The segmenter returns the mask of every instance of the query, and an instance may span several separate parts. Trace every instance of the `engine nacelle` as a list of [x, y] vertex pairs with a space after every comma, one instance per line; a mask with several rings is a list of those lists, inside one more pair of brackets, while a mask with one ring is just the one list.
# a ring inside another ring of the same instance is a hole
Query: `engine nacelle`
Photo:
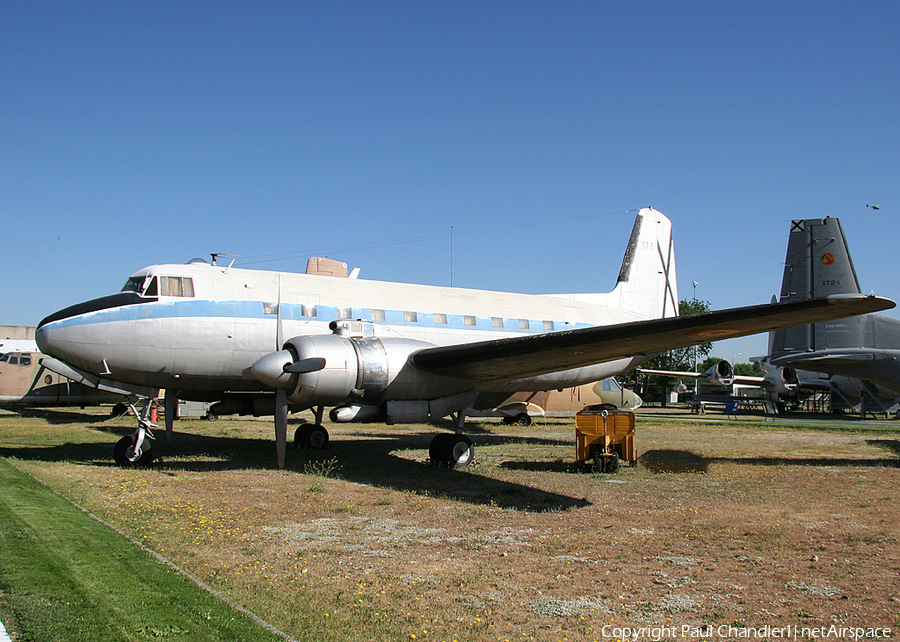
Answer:
[[766, 374], [764, 378], [764, 386], [766, 390], [789, 396], [795, 394], [800, 384], [795, 369], [787, 367], [778, 368]]
[[330, 411], [329, 416], [332, 422], [337, 423], [360, 422], [374, 420], [381, 414], [381, 408], [378, 406], [359, 404], [351, 404], [349, 405], [334, 408]]
[[321, 405], [330, 406], [350, 405], [360, 407], [355, 411], [347, 411], [342, 415], [363, 413], [370, 414], [364, 407], [379, 406], [383, 397], [383, 393], [406, 365], [410, 354], [433, 345], [424, 342], [400, 338], [350, 337], [334, 334], [293, 337], [285, 345], [285, 349], [293, 354], [293, 363], [299, 363], [317, 359], [324, 359], [324, 367], [294, 375], [297, 379], [291, 381], [288, 398], [290, 403], [306, 407]]
[[734, 381], [734, 370], [732, 365], [727, 360], [720, 360], [711, 366], [704, 374], [708, 382], [717, 385], [724, 387], [731, 387]]

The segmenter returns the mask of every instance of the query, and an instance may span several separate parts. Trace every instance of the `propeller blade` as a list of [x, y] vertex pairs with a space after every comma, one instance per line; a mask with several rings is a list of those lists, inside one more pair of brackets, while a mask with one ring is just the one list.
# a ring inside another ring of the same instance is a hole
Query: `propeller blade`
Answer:
[[284, 373], [301, 374], [315, 372], [324, 369], [325, 365], [325, 359], [320, 357], [311, 357], [289, 364], [284, 364], [283, 369]]
[[279, 468], [283, 468], [285, 463], [288, 409], [288, 403], [287, 394], [284, 389], [276, 388], [275, 409], [275, 432], [276, 446], [277, 464]]

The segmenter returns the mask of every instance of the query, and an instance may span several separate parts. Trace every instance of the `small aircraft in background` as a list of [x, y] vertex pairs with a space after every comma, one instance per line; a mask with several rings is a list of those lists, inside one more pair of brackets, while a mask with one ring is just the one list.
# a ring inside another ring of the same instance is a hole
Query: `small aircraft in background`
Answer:
[[[456, 422], [456, 432], [436, 435], [429, 450], [443, 464], [466, 467], [475, 457], [471, 439], [463, 433], [467, 407], [492, 408], [499, 394], [567, 388], [609, 378], [634, 368], [664, 350], [886, 309], [895, 303], [872, 295], [848, 295], [752, 306], [679, 317], [671, 221], [655, 209], [638, 211], [615, 287], [611, 292], [540, 295], [370, 281], [364, 279], [239, 269], [198, 260], [187, 263], [149, 266], [133, 274], [119, 293], [72, 306], [46, 317], [35, 333], [46, 367], [71, 379], [108, 391], [152, 399], [165, 387], [167, 436], [171, 435], [177, 399], [216, 401], [217, 414], [248, 413], [274, 415], [277, 464], [284, 466], [288, 413], [312, 408], [316, 421], [297, 428], [294, 443], [319, 449], [328, 443], [328, 431], [320, 424], [327, 406], [333, 422], [382, 421], [388, 424], [435, 421], [448, 416]], [[117, 463], [128, 466], [152, 460], [146, 415], [149, 402], [134, 434], [122, 438], [114, 450]]]
[[643, 402], [640, 396], [633, 391], [623, 386], [613, 377], [596, 382], [559, 390], [520, 392], [505, 398], [494, 408], [482, 410], [467, 409], [466, 414], [471, 417], [501, 417], [506, 424], [531, 425], [535, 417], [573, 417], [586, 406], [606, 404], [617, 409], [634, 410], [641, 406]]
[[0, 339], [0, 355], [10, 352], [14, 352], [35, 353], [39, 351], [35, 340], [31, 339], [8, 339]]

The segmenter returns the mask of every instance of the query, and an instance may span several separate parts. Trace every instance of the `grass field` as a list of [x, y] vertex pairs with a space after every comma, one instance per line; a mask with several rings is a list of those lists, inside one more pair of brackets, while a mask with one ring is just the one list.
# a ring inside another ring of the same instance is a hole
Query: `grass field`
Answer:
[[[572, 421], [547, 421], [529, 428], [507, 427], [491, 421], [469, 424], [479, 465], [459, 472], [425, 466], [434, 426], [329, 425], [333, 443], [328, 451], [290, 451], [286, 469], [276, 470], [270, 424], [259, 421], [179, 422], [172, 448], [156, 445], [162, 461], [148, 469], [122, 470], [111, 465], [112, 443], [132, 428], [131, 419], [110, 420], [89, 410], [0, 416], [0, 488], [0, 615], [14, 639], [278, 639], [237, 612], [200, 602], [213, 597], [64, 500], [75, 502], [297, 640], [601, 640], [621, 627], [686, 625], [900, 627], [900, 498], [900, 424], [830, 428], [826, 425], [750, 422], [686, 423], [671, 417], [643, 416], [638, 424], [639, 465], [612, 476], [572, 472], [574, 429]], [[17, 469], [42, 480], [62, 497], [52, 494]]]

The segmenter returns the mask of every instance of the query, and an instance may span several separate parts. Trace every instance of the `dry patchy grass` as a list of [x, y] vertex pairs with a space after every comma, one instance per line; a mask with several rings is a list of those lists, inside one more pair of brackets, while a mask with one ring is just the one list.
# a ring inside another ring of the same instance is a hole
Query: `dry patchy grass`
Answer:
[[[150, 469], [122, 470], [107, 464], [108, 448], [96, 442], [113, 442], [129, 425], [95, 421], [48, 424], [44, 419], [0, 418], [2, 453], [18, 457], [20, 465], [300, 640], [598, 640], [604, 623], [620, 626], [690, 624], [900, 626], [900, 548], [897, 523], [900, 432], [835, 432], [777, 425], [638, 423], [640, 465], [611, 476], [572, 473], [574, 423], [559, 421], [521, 429], [488, 422], [472, 425], [478, 466], [459, 472], [425, 466], [432, 427], [330, 426], [333, 447], [323, 452], [291, 452], [286, 470], [275, 470], [269, 424], [255, 421], [186, 422], [159, 464]], [[70, 446], [34, 445], [31, 433], [42, 428], [58, 432]]]

